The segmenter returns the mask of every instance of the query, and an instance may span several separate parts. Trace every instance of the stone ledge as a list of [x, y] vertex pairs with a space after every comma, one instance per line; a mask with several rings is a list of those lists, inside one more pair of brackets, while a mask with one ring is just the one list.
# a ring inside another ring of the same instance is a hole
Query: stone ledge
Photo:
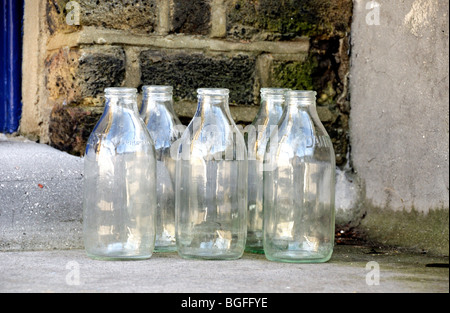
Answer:
[[49, 52], [66, 46], [71, 47], [76, 47], [82, 45], [124, 45], [176, 49], [182, 49], [205, 50], [223, 52], [262, 52], [285, 55], [303, 55], [308, 52], [310, 47], [309, 38], [301, 38], [295, 41], [279, 42], [260, 41], [254, 42], [248, 42], [236, 41], [213, 39], [201, 36], [175, 35], [162, 36], [150, 35], [131, 34], [125, 31], [115, 30], [107, 30], [94, 27], [85, 27], [80, 31], [66, 34], [58, 33], [49, 38], [47, 48]]

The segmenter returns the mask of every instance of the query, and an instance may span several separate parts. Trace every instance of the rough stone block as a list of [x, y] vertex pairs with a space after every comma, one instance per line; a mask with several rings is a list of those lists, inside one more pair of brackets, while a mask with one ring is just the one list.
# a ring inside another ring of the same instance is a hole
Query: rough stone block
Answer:
[[87, 142], [90, 135], [101, 116], [103, 112], [103, 107], [84, 107], [62, 106], [56, 106], [52, 111], [49, 126], [50, 145], [58, 150], [67, 152], [73, 155], [80, 156], [84, 155]]
[[125, 77], [125, 53], [122, 48], [110, 47], [91, 47], [79, 49], [78, 48], [70, 49], [66, 47], [59, 50], [49, 55], [45, 63], [46, 71], [47, 88], [49, 92], [50, 100], [55, 104], [71, 104], [98, 105], [102, 103], [99, 97], [107, 87], [120, 87]]
[[141, 33], [150, 33], [155, 30], [157, 21], [158, 13], [156, 0], [118, 0], [108, 1], [86, 0], [76, 0], [77, 6], [67, 11], [66, 6], [69, 0], [49, 0], [47, 4], [47, 20], [51, 34], [57, 31], [65, 31], [65, 32], [77, 30], [77, 25], [71, 26], [67, 24], [66, 19], [69, 14], [75, 14], [75, 10], [79, 10], [79, 22], [80, 26], [94, 26], [112, 29], [126, 30]]
[[171, 0], [170, 5], [170, 9], [171, 31], [175, 33], [196, 34], [205, 35], [209, 34], [211, 26], [211, 0]]
[[82, 25], [77, 25], [70, 23], [69, 25], [66, 20], [67, 14], [70, 13], [66, 10], [66, 6], [70, 0], [48, 0], [46, 4], [46, 14], [48, 29], [51, 35], [56, 32], [60, 32], [67, 33], [76, 31], [80, 29]]
[[237, 0], [228, 0], [227, 5], [228, 24], [227, 28], [229, 36], [241, 39], [255, 39], [282, 40], [294, 38], [298, 36], [318, 37], [323, 36], [329, 37], [347, 33], [350, 28], [352, 12], [352, 0], [261, 0], [257, 1]]
[[251, 55], [243, 54], [237, 54], [233, 56], [229, 56], [224, 54], [216, 55], [208, 55], [202, 52], [190, 52], [184, 51], [174, 52], [158, 50], [146, 50], [141, 53], [140, 60], [142, 77], [141, 80], [144, 85], [153, 84], [166, 84], [174, 86], [174, 95], [177, 100], [187, 100], [196, 101], [197, 97], [196, 92], [197, 88], [226, 88], [230, 89], [230, 103], [250, 105], [255, 104], [254, 94], [255, 78], [255, 69], [256, 57]]

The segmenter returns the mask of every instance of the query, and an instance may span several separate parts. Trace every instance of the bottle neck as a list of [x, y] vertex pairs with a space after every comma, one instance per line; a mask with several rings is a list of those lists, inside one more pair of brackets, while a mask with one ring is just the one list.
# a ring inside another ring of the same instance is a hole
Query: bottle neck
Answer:
[[315, 111], [316, 107], [316, 97], [317, 93], [314, 91], [288, 91], [286, 94], [286, 105], [289, 111], [300, 111], [298, 110], [307, 111]]
[[148, 115], [152, 110], [159, 109], [162, 107], [166, 109], [172, 113], [174, 112], [173, 103], [173, 88], [169, 86], [145, 86], [143, 89], [143, 104], [141, 110], [141, 115]]
[[133, 88], [108, 88], [105, 90], [106, 106], [106, 110], [110, 109], [115, 110], [126, 109], [131, 110], [137, 113], [138, 108], [137, 107], [137, 90]]
[[229, 108], [229, 91], [226, 89], [198, 89], [198, 113], [202, 114], [210, 110], [219, 109], [228, 112]]
[[278, 88], [261, 88], [261, 110], [267, 115], [274, 111], [283, 111], [285, 106], [285, 93], [290, 89]]

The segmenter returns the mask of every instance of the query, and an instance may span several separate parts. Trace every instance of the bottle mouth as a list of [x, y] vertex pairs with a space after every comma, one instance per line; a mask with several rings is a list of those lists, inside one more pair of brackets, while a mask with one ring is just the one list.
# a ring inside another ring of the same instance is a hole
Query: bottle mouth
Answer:
[[261, 88], [260, 92], [264, 95], [279, 95], [284, 96], [287, 91], [291, 90], [292, 89], [284, 88]]
[[198, 95], [201, 96], [207, 95], [210, 96], [228, 96], [230, 92], [229, 89], [223, 88], [201, 88], [197, 90]]
[[149, 85], [147, 86], [143, 86], [142, 89], [144, 93], [163, 94], [173, 94], [173, 88], [172, 86], [156, 85]]
[[286, 102], [290, 105], [305, 107], [315, 106], [316, 102], [316, 100], [317, 92], [313, 91], [305, 90], [291, 90], [286, 92]]
[[316, 91], [304, 90], [289, 90], [287, 91], [286, 92], [286, 97], [299, 99], [310, 100], [316, 100], [317, 93]]
[[121, 87], [110, 87], [105, 89], [105, 95], [109, 95], [126, 96], [133, 96], [137, 94], [138, 92], [139, 91], [135, 88]]

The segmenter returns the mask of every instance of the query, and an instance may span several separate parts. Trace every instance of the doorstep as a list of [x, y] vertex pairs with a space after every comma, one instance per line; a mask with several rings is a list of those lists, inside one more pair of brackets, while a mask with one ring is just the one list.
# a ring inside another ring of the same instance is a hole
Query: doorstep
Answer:
[[262, 293], [449, 293], [449, 280], [448, 257], [434, 257], [424, 254], [417, 254], [385, 248], [354, 245], [337, 245], [330, 262], [318, 264], [301, 264], [270, 262], [262, 255], [245, 253], [241, 259], [232, 261], [183, 260], [177, 253], [155, 253], [149, 260], [117, 262], [90, 260], [83, 250], [69, 250], [14, 252], [0, 252], [0, 292], [5, 293], [151, 293], [234, 293], [239, 294]]

